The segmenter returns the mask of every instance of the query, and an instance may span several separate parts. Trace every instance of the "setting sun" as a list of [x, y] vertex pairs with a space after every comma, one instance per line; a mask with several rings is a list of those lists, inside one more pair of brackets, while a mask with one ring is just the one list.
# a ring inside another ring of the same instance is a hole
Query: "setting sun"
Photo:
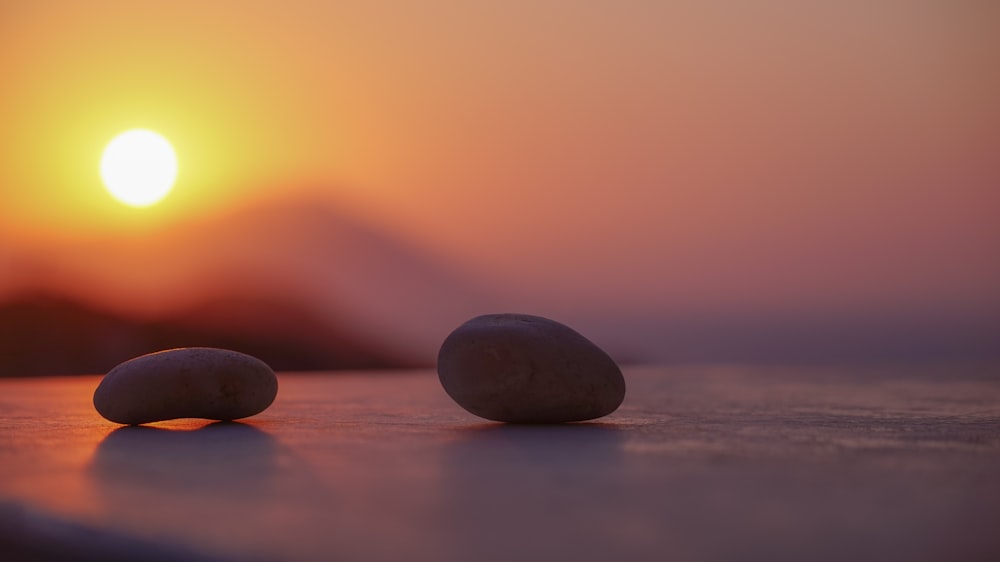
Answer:
[[167, 139], [155, 132], [142, 129], [136, 129], [119, 134], [106, 147], [102, 156], [100, 168], [103, 181], [110, 194], [117, 200], [127, 205], [138, 207], [150, 206], [162, 200], [171, 190], [177, 175], [177, 160], [174, 150]]

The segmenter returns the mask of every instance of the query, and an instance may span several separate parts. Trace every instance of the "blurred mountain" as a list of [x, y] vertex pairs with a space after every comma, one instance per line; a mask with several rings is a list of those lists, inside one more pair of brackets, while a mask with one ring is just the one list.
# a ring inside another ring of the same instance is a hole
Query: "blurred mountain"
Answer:
[[798, 311], [759, 309], [623, 309], [614, 293], [595, 293], [591, 299], [553, 299], [553, 294], [527, 286], [486, 289], [490, 283], [414, 242], [317, 199], [287, 199], [156, 227], [123, 231], [119, 236], [19, 241], [0, 244], [0, 376], [86, 372], [99, 373], [132, 356], [177, 346], [219, 346], [255, 354], [280, 370], [433, 366], [439, 345], [452, 329], [474, 315], [513, 310], [553, 317], [577, 329], [621, 362], [686, 363], [840, 363], [849, 362], [995, 360], [1000, 358], [1000, 309], [975, 305], [907, 307], [821, 308]]
[[117, 237], [66, 240], [7, 250], [6, 267], [0, 273], [0, 373], [7, 375], [53, 373], [101, 372], [131, 356], [170, 347], [199, 345], [227, 347], [254, 354], [281, 370], [421, 366], [432, 365], [439, 344], [452, 328], [479, 310], [486, 297], [461, 270], [400, 239], [334, 209], [328, 203], [312, 200], [290, 200], [236, 210], [226, 215], [186, 222]]

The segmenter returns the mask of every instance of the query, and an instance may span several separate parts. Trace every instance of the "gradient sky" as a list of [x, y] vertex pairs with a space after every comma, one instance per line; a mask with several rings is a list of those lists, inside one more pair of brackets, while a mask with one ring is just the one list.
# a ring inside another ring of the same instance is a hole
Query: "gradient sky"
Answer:
[[[0, 1], [0, 235], [10, 244], [130, 233], [259, 201], [313, 195], [457, 264], [502, 291], [522, 310], [706, 314], [826, 314], [846, 310], [1000, 312], [1000, 3], [973, 1], [803, 3], [799, 2], [515, 1], [362, 2]], [[96, 169], [102, 148], [114, 134], [132, 127], [149, 127], [167, 136], [177, 148], [181, 170], [175, 193], [148, 211], [124, 208], [105, 195]]]

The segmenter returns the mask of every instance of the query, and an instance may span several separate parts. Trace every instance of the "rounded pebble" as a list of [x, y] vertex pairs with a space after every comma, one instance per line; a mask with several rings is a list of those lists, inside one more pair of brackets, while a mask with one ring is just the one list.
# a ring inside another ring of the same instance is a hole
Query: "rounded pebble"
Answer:
[[94, 394], [94, 406], [103, 417], [117, 423], [133, 425], [180, 418], [201, 418], [225, 421], [248, 417], [260, 413], [272, 403], [277, 393], [277, 379], [272, 369], [262, 361], [252, 356], [230, 350], [211, 348], [180, 348], [144, 355], [119, 364], [103, 378]]
[[437, 367], [440, 381], [448, 395], [472, 414], [494, 421], [518, 423], [555, 423], [590, 420], [610, 414], [622, 403], [625, 393], [625, 381], [618, 366], [603, 350], [569, 327], [549, 319], [521, 314], [491, 314], [476, 317], [461, 325], [446, 338], [439, 351]]

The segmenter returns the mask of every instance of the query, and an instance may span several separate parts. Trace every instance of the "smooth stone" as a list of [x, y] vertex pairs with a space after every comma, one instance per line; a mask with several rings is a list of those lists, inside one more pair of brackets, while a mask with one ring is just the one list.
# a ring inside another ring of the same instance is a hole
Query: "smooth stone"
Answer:
[[518, 423], [554, 423], [590, 420], [611, 414], [624, 400], [625, 384], [621, 371], [612, 358], [585, 337], [563, 324], [542, 317], [520, 314], [491, 314], [476, 317], [459, 326], [444, 341], [439, 351], [437, 368], [441, 384], [448, 395], [470, 413], [494, 421]]
[[277, 393], [277, 379], [275, 373], [266, 363], [252, 356], [230, 350], [211, 348], [180, 348], [144, 355], [119, 364], [102, 379], [93, 396], [94, 406], [101, 415], [112, 422], [133, 425], [180, 418], [201, 418], [225, 421], [248, 417], [262, 412], [273, 402]]

